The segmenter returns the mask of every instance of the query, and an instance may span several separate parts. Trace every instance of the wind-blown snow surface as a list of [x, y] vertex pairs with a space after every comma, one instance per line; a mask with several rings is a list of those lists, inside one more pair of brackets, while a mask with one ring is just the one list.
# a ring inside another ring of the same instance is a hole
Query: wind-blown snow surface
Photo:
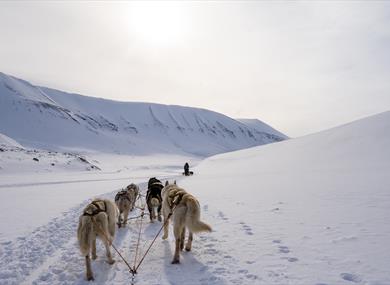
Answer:
[[253, 127], [218, 113], [202, 109], [146, 103], [127, 103], [95, 98], [67, 93], [47, 88], [34, 86], [23, 80], [0, 73], [0, 132], [14, 139], [25, 146], [52, 150], [75, 149], [79, 151], [88, 150], [131, 154], [178, 153], [205, 156], [283, 140], [287, 137], [271, 128]]
[[[158, 240], [139, 269], [135, 284], [346, 284], [362, 284], [379, 285], [390, 284], [390, 176], [390, 111], [331, 130], [301, 138], [212, 157], [202, 162], [194, 169], [195, 175], [181, 179], [177, 183], [199, 198], [202, 209], [202, 219], [213, 227], [213, 232], [195, 235], [192, 252], [182, 254], [180, 265], [171, 265], [174, 242], [171, 231], [168, 241]], [[172, 159], [150, 156], [141, 161], [130, 161], [129, 165], [137, 166], [132, 177], [122, 171], [97, 176], [97, 172], [75, 175], [53, 174], [51, 184], [11, 185], [12, 177], [5, 177], [9, 185], [0, 185], [0, 214], [1, 219], [0, 284], [91, 284], [84, 280], [84, 259], [79, 254], [75, 235], [78, 217], [88, 197], [99, 194], [112, 199], [118, 189], [132, 182], [140, 183], [143, 194], [148, 176], [171, 177], [180, 170], [174, 166], [184, 158]], [[106, 263], [102, 246], [98, 243], [98, 259], [92, 263], [96, 281], [92, 284], [129, 284], [131, 279], [126, 267], [115, 253], [116, 263], [111, 266]], [[134, 219], [127, 227], [118, 230], [114, 243], [132, 264], [139, 225]], [[142, 236], [142, 253], [162, 224], [145, 224]], [[22, 234], [17, 238], [6, 230], [22, 225], [32, 228], [28, 230], [18, 229]], [[44, 180], [49, 178], [33, 176], [30, 180]], [[46, 201], [38, 205], [39, 198]]]

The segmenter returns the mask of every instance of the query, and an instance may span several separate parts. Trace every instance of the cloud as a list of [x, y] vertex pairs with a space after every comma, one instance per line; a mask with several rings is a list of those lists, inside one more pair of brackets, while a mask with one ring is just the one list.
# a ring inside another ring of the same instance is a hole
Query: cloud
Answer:
[[128, 101], [146, 101], [202, 107], [221, 112], [234, 117], [257, 117], [292, 136], [296, 136], [324, 129], [364, 116], [390, 109], [390, 87], [388, 82], [390, 63], [389, 47], [390, 2], [341, 2], [337, 1], [291, 2], [233, 2], [117, 2], [113, 4], [102, 2], [78, 2], [64, 3], [34, 2], [0, 3], [0, 65], [1, 71], [25, 78], [35, 83], [88, 95]]

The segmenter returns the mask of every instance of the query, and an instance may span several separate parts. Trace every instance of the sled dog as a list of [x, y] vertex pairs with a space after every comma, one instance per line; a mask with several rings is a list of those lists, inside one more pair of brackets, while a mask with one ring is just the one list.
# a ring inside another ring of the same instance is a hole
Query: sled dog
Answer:
[[125, 188], [127, 189], [122, 190], [116, 194], [115, 199], [115, 203], [117, 206], [119, 210], [118, 221], [117, 223], [119, 228], [123, 225], [124, 226], [126, 225], [128, 218], [128, 216], [129, 212], [133, 210], [134, 208], [135, 203], [139, 193], [139, 187], [136, 185], [132, 183]]
[[192, 195], [176, 185], [176, 181], [174, 184], [169, 184], [167, 180], [162, 192], [163, 203], [162, 208], [164, 219], [164, 234], [162, 238], [164, 239], [168, 238], [169, 215], [172, 214], [175, 240], [175, 251], [172, 264], [180, 263], [180, 251], [184, 249], [185, 233], [186, 228], [189, 230], [189, 236], [185, 248], [186, 252], [191, 250], [193, 238], [193, 233], [208, 231], [212, 230], [210, 226], [200, 220], [200, 206], [198, 200]]
[[157, 217], [159, 222], [162, 220], [161, 215], [162, 200], [161, 193], [162, 188], [164, 187], [160, 180], [159, 180], [154, 177], [149, 179], [148, 185], [148, 189], [146, 197], [146, 200], [149, 212], [150, 217], [150, 221], [153, 222]]
[[85, 207], [82, 214], [79, 219], [77, 234], [79, 246], [81, 253], [85, 258], [86, 268], [86, 276], [87, 280], [93, 280], [93, 273], [91, 268], [90, 253], [93, 260], [97, 258], [96, 253], [96, 239], [97, 237], [101, 239], [105, 247], [109, 265], [115, 262], [111, 256], [110, 247], [115, 235], [115, 224], [117, 212], [116, 206], [112, 201], [104, 199], [95, 199]]

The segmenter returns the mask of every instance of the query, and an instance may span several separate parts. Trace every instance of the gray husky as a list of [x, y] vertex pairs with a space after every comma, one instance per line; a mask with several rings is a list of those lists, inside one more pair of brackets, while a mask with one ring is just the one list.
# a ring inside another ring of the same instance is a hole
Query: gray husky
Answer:
[[[117, 193], [115, 197], [115, 202], [119, 210], [118, 223], [118, 227], [125, 226], [127, 222], [129, 212], [133, 210], [135, 205], [135, 203], [139, 193], [139, 187], [133, 183], [129, 185], [125, 189]], [[122, 216], [123, 214], [123, 218], [122, 220]]]

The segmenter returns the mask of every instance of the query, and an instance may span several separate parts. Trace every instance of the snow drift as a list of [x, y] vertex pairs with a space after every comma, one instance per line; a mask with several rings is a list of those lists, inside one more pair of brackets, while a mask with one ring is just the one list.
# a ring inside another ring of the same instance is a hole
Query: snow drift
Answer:
[[[224, 243], [211, 242], [213, 251], [201, 257], [202, 261], [216, 260], [215, 277], [225, 284], [390, 284], [390, 274], [388, 268], [390, 261], [390, 222], [390, 111], [309, 136], [283, 142], [215, 156], [207, 159], [193, 170], [198, 174], [178, 184], [196, 194], [204, 206], [205, 220], [215, 228], [212, 238]], [[226, 254], [231, 258], [220, 258]], [[229, 274], [238, 270], [239, 274]], [[225, 269], [217, 271], [217, 267]]]

